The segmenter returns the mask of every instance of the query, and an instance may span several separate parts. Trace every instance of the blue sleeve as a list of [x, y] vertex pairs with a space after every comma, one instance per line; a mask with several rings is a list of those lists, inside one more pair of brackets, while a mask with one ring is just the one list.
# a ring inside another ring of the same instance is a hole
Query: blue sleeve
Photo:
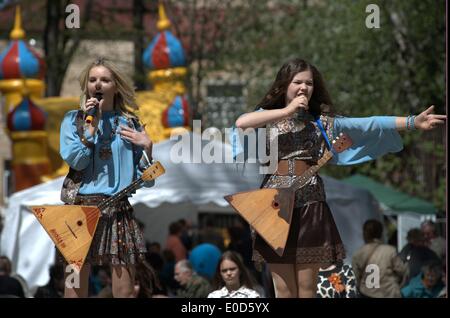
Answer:
[[351, 147], [341, 153], [334, 155], [330, 162], [339, 165], [351, 165], [365, 162], [376, 159], [388, 153], [400, 152], [403, 148], [403, 142], [396, 128], [396, 116], [372, 116], [374, 117], [357, 118], [336, 117], [334, 120], [333, 139], [341, 133], [345, 133], [352, 139], [353, 143]]
[[234, 161], [235, 159], [243, 153], [244, 153], [244, 149], [241, 143], [240, 137], [239, 135], [238, 128], [235, 126], [233, 126], [231, 132], [231, 134], [229, 136], [229, 141], [232, 147], [232, 157]]
[[[77, 111], [70, 111], [65, 115], [61, 125], [60, 134], [60, 155], [65, 162], [74, 169], [80, 171], [86, 168], [92, 158], [92, 150], [81, 142], [77, 132], [76, 121]], [[89, 132], [85, 131], [84, 135], [87, 141], [91, 143], [95, 143], [94, 137], [89, 134]]]
[[[232, 147], [232, 157], [234, 161], [241, 163], [245, 161], [250, 157], [257, 157], [258, 155], [257, 146], [256, 149], [256, 153], [249, 153], [249, 150], [244, 139], [245, 138], [242, 133], [238, 133], [243, 131], [239, 129], [234, 125], [233, 126], [231, 132], [229, 136], [229, 141]], [[255, 134], [256, 142], [258, 142], [259, 131], [256, 127]], [[260, 108], [259, 108], [257, 112], [265, 110]], [[250, 150], [254, 150], [253, 148]]]

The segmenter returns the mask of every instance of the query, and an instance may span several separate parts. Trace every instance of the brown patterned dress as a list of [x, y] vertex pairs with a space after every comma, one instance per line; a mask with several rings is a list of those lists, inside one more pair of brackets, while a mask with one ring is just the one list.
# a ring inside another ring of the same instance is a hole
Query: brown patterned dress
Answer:
[[[344, 247], [326, 199], [323, 182], [320, 176], [315, 174], [306, 185], [296, 191], [295, 196], [295, 204], [292, 219], [285, 250], [283, 256], [278, 256], [275, 252], [258, 234], [254, 233], [254, 245], [253, 260], [257, 262], [264, 261], [268, 263], [295, 264], [322, 263], [331, 264], [345, 258]], [[278, 160], [297, 159], [306, 161], [310, 165], [316, 164], [326, 149], [326, 143], [316, 122], [312, 121], [304, 123], [294, 116], [266, 125], [268, 136], [267, 144], [278, 138]], [[262, 184], [261, 188], [275, 188], [288, 187], [299, 177], [292, 174], [287, 176], [271, 175], [266, 175]], [[320, 118], [330, 141], [332, 138], [333, 118], [322, 116]]]
[[[143, 260], [147, 251], [145, 245], [145, 241], [143, 234], [136, 221], [133, 215], [133, 208], [126, 197], [118, 202], [115, 206], [104, 209], [101, 216], [89, 251], [87, 257], [87, 262], [94, 264], [129, 265], [133, 265]], [[98, 205], [99, 201], [100, 196], [82, 195], [78, 195], [75, 204], [86, 205]]]

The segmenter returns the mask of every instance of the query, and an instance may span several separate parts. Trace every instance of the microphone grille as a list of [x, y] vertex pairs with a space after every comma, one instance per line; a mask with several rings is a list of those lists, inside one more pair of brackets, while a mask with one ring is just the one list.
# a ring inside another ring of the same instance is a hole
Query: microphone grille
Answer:
[[95, 94], [95, 98], [100, 101], [101, 100], [103, 95], [101, 94], [103, 93], [97, 92]]

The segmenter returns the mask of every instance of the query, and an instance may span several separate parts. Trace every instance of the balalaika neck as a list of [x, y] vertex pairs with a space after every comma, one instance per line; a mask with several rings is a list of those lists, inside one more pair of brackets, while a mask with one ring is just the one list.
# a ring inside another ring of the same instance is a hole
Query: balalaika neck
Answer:
[[102, 210], [109, 206], [113, 206], [119, 201], [126, 196], [130, 196], [141, 186], [143, 182], [142, 178], [139, 178], [134, 181], [128, 186], [119, 192], [112, 196], [104, 200], [98, 204], [98, 209]]
[[324, 165], [332, 158], [333, 154], [330, 150], [326, 150], [326, 151], [322, 157], [318, 160], [317, 164], [312, 166], [305, 171], [289, 188], [295, 191], [299, 189], [305, 185], [310, 179], [313, 175], [315, 175], [320, 168]]

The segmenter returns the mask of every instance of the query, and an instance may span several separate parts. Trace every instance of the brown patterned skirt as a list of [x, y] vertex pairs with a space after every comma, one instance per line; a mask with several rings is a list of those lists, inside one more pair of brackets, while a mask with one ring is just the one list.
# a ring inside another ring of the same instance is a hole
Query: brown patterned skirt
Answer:
[[[146, 252], [145, 241], [142, 232], [132, 214], [133, 208], [125, 197], [113, 207], [109, 207], [103, 210], [100, 218], [85, 262], [94, 265], [124, 265], [135, 264], [143, 260]], [[85, 205], [92, 206], [97, 205], [104, 199], [108, 197], [104, 195], [78, 195], [75, 200], [75, 205]], [[57, 258], [66, 262], [57, 249]]]
[[281, 264], [297, 264], [320, 263], [332, 264], [345, 258], [345, 254], [344, 247], [332, 215], [327, 203], [323, 201], [310, 203], [300, 208], [294, 208], [292, 220], [284, 253], [281, 257], [257, 234], [254, 240], [254, 245], [253, 260], [257, 262], [264, 261], [268, 263]]

